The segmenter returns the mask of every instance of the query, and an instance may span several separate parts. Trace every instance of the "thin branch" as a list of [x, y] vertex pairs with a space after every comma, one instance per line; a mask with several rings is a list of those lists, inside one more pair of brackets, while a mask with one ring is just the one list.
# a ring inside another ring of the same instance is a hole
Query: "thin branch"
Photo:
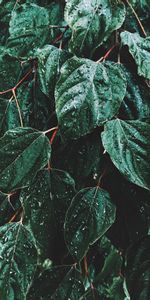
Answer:
[[131, 3], [127, 0], [125, 0], [128, 5], [131, 9], [140, 27], [143, 33], [144, 37], [147, 37], [147, 33], [146, 33], [144, 28], [138, 16]]
[[17, 97], [16, 96], [15, 90], [13, 89], [12, 91], [16, 104], [18, 111], [20, 122], [21, 127], [23, 127], [23, 121], [20, 108]]
[[54, 132], [50, 140], [50, 144], [52, 144], [58, 131], [58, 127], [57, 127]]
[[56, 130], [58, 130], [58, 126], [51, 128], [43, 132], [44, 136], [45, 135], [50, 132]]
[[14, 93], [12, 92], [15, 91], [25, 80], [32, 72], [32, 68], [28, 73], [26, 73], [24, 77], [12, 88], [9, 89], [2, 92], [0, 92], [0, 95], [6, 94], [6, 93], [10, 92]]
[[106, 52], [107, 53], [96, 62], [99, 63], [103, 61], [107, 58], [108, 58], [108, 57], [110, 54], [114, 49], [114, 48], [118, 46], [118, 44], [115, 44]]

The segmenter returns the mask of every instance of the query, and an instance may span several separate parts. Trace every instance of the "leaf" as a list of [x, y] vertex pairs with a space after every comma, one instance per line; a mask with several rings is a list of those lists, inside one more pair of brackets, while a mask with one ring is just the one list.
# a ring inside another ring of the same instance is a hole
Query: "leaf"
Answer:
[[[0, 67], [1, 65], [0, 72], [0, 79], [1, 77], [0, 84], [0, 92], [2, 92], [8, 89], [10, 89], [14, 87], [18, 81], [19, 77], [21, 73], [21, 66], [20, 62], [16, 59], [9, 56], [10, 55], [4, 55], [3, 52], [0, 56]], [[6, 95], [8, 96], [8, 92]]]
[[146, 123], [139, 121], [125, 121], [118, 119], [111, 121], [106, 124], [104, 132], [102, 134], [102, 138], [103, 146], [110, 156], [111, 159], [114, 164], [125, 177], [130, 181], [137, 185], [149, 190], [150, 188], [150, 180], [149, 176], [150, 172], [149, 162], [150, 158], [150, 125]]
[[37, 253], [31, 233], [20, 223], [15, 223], [11, 224], [8, 224], [2, 227], [0, 231], [0, 270], [1, 268], [0, 277], [0, 291], [1, 299], [6, 300], [14, 300], [25, 299], [34, 275], [36, 269], [37, 263]]
[[150, 291], [149, 292], [150, 274], [150, 236], [148, 236], [134, 244], [128, 249], [126, 257], [125, 279], [128, 291], [130, 295], [131, 299], [136, 300], [148, 299]]
[[35, 4], [30, 3], [32, 4], [27, 3], [20, 6], [15, 10], [12, 11], [11, 20], [10, 19], [9, 30], [9, 34], [10, 34], [7, 45], [11, 50], [11, 54], [15, 56], [19, 56], [27, 57], [32, 55], [34, 50], [34, 48], [41, 47], [44, 45], [48, 36], [49, 15], [47, 10], [43, 7], [41, 7]]
[[18, 128], [8, 131], [0, 140], [0, 158], [1, 156], [0, 165], [0, 189], [4, 192], [9, 192], [18, 188], [29, 185], [30, 182], [39, 170], [43, 168], [47, 163], [50, 157], [51, 149], [48, 138], [41, 132], [39, 132], [31, 128]]
[[62, 232], [66, 212], [75, 193], [74, 185], [74, 181], [68, 173], [63, 171], [59, 170], [52, 169], [51, 171], [47, 170], [43, 170], [39, 172], [30, 186], [22, 191], [20, 196], [20, 200], [23, 206], [24, 210], [24, 223], [32, 232], [36, 240], [38, 250], [40, 255], [45, 258], [49, 257], [50, 248], [53, 249], [55, 244], [55, 238], [61, 230]]
[[115, 207], [113, 203], [111, 203], [110, 197], [107, 191], [103, 190], [98, 187], [92, 188], [87, 188], [80, 190], [73, 199], [71, 204], [67, 212], [64, 226], [65, 234], [65, 240], [68, 248], [71, 255], [79, 261], [82, 259], [88, 250], [89, 246], [93, 244], [97, 240], [108, 230], [115, 220]]
[[91, 1], [81, 0], [83, 1], [76, 0], [67, 1], [65, 12], [65, 19], [68, 24], [72, 30], [72, 38], [70, 44], [71, 51], [77, 55], [85, 54], [92, 55], [97, 47], [105, 41], [106, 41], [112, 32], [117, 29], [120, 28], [124, 21], [125, 17], [125, 8], [124, 4], [120, 1], [114, 0], [115, 1], [105, 0], [89, 0]]
[[[103, 149], [99, 133], [95, 132], [87, 136], [82, 137], [76, 141], [69, 141], [66, 143], [60, 143], [60, 145], [54, 148], [54, 150], [52, 153], [52, 164], [57, 168], [65, 170], [75, 179], [76, 183], [80, 186], [85, 184], [85, 180], [89, 175], [93, 176], [101, 171], [103, 167]], [[62, 159], [63, 156], [63, 161]]]
[[70, 54], [65, 51], [63, 51], [51, 45], [47, 45], [40, 49], [37, 49], [36, 53], [38, 60], [38, 73], [40, 81], [40, 86], [43, 93], [49, 97], [54, 97], [54, 91], [56, 83], [57, 82], [60, 71], [60, 69], [62, 65], [70, 56]]
[[127, 45], [129, 49], [129, 51], [134, 59], [137, 65], [139, 75], [144, 77], [148, 79], [150, 79], [150, 37], [145, 38], [139, 37], [141, 36], [137, 33], [131, 33], [126, 31], [121, 33], [121, 40], [123, 44], [123, 45]]
[[149, 124], [150, 120], [150, 107], [149, 94], [149, 90], [141, 77], [137, 76], [137, 74], [128, 70], [128, 69], [124, 67], [125, 73], [127, 80], [127, 89], [125, 98], [124, 98], [120, 108], [119, 117], [120, 119], [124, 119], [131, 120], [137, 119], [141, 121], [148, 122]]
[[80, 272], [74, 267], [66, 266], [59, 266], [57, 267], [53, 267], [50, 269], [43, 272], [36, 281], [35, 281], [28, 298], [26, 299], [31, 300], [31, 299], [35, 300], [41, 298], [39, 299], [50, 300], [48, 299], [55, 300], [63, 300], [70, 299], [79, 300], [83, 293], [84, 293], [84, 289], [82, 281]]
[[63, 138], [67, 138], [76, 139], [91, 132], [95, 128], [101, 125], [118, 113], [122, 101], [126, 92], [126, 80], [123, 72], [121, 66], [112, 62], [103, 63], [99, 64], [87, 59], [80, 59], [73, 57], [66, 62], [61, 69], [61, 75], [56, 87], [55, 98], [56, 96], [56, 111], [60, 130]]

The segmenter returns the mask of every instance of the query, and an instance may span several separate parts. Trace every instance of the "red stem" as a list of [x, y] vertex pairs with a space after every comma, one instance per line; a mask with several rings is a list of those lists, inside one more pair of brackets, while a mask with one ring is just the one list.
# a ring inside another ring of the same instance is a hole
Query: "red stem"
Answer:
[[6, 93], [15, 91], [24, 81], [32, 72], [32, 70], [31, 70], [26, 74], [25, 75], [16, 85], [16, 86], [13, 87], [13, 88], [6, 90], [2, 92], [0, 92], [0, 95], [6, 94]]
[[52, 144], [58, 131], [58, 128], [56, 128], [50, 140], [50, 144]]

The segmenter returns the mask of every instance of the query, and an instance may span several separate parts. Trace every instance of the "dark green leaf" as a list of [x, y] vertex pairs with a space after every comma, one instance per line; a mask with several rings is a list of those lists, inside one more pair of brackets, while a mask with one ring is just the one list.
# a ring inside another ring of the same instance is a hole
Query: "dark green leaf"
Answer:
[[125, 98], [123, 100], [120, 110], [119, 114], [119, 118], [123, 119], [132, 120], [136, 119], [150, 123], [150, 103], [149, 90], [146, 85], [143, 81], [141, 77], [137, 76], [135, 73], [130, 71], [126, 68], [124, 68], [127, 80], [127, 90]]
[[129, 248], [127, 253], [126, 260], [125, 278], [128, 291], [132, 300], [145, 300], [149, 299], [150, 295], [150, 237], [148, 236], [144, 238]]
[[33, 277], [36, 269], [37, 261], [37, 252], [35, 247], [33, 238], [30, 232], [20, 223], [15, 223], [13, 224], [8, 224], [0, 228], [0, 271], [1, 269], [0, 276], [0, 295], [1, 299], [6, 300], [16, 300], [25, 299], [31, 283], [32, 283]]
[[0, 158], [1, 156], [0, 165], [0, 189], [5, 192], [9, 192], [17, 188], [28, 185], [33, 177], [37, 174], [36, 173], [46, 165], [50, 157], [51, 149], [49, 142], [46, 136], [42, 133], [30, 128], [18, 128], [8, 131], [0, 140]]
[[52, 169], [51, 171], [45, 170], [40, 171], [37, 175], [34, 181], [28, 188], [23, 190], [20, 196], [20, 199], [23, 206], [25, 215], [24, 222], [29, 228], [32, 232], [35, 238], [37, 243], [37, 247], [41, 256], [46, 258], [49, 254], [49, 248], [53, 249], [54, 245], [50, 245], [50, 241], [55, 244], [54, 240], [56, 233], [62, 231], [65, 217], [66, 210], [67, 210], [75, 193], [74, 188], [74, 182], [67, 172], [59, 170]]
[[55, 147], [52, 153], [52, 162], [57, 168], [65, 170], [72, 176], [73, 176], [77, 184], [82, 187], [84, 186], [86, 178], [90, 175], [96, 179], [103, 167], [103, 149], [99, 133], [95, 132], [87, 136], [81, 138], [76, 141], [69, 141], [65, 144], [61, 143], [57, 148]]
[[40, 81], [40, 85], [42, 92], [48, 96], [48, 97], [53, 98], [54, 96], [54, 91], [55, 87], [60, 71], [60, 69], [62, 65], [70, 56], [67, 52], [63, 51], [62, 50], [50, 45], [46, 45], [44, 48], [38, 49], [37, 48], [36, 55], [38, 59], [38, 73]]
[[75, 258], [80, 261], [88, 250], [89, 246], [91, 245], [105, 233], [113, 223], [115, 220], [115, 206], [111, 203], [110, 198], [108, 192], [98, 187], [88, 188], [82, 190], [74, 197], [72, 202], [67, 212], [66, 216], [65, 225], [64, 224], [65, 230], [65, 238], [67, 246], [71, 254]]
[[123, 45], [127, 45], [129, 47], [129, 51], [133, 57], [137, 65], [138, 69], [138, 74], [148, 79], [150, 79], [150, 37], [145, 38], [139, 37], [141, 36], [137, 33], [131, 33], [126, 31], [121, 33], [121, 40], [123, 44]]
[[105, 0], [92, 0], [88, 1], [84, 0], [78, 1], [80, 0], [72, 0], [67, 2], [65, 10], [65, 19], [66, 21], [73, 31], [70, 45], [71, 49], [74, 53], [78, 55], [83, 54], [92, 54], [96, 48], [105, 41], [106, 41], [112, 32], [117, 29], [122, 25], [125, 18], [125, 9], [124, 5], [121, 1], [113, 0], [115, 1]]
[[92, 131], [95, 127], [99, 126], [117, 114], [126, 92], [126, 80], [124, 74], [120, 65], [112, 62], [103, 63], [99, 64], [87, 59], [80, 59], [73, 57], [64, 64], [61, 70], [61, 76], [56, 86], [56, 110], [61, 133], [63, 137], [75, 139]]
[[9, 37], [7, 46], [12, 49], [11, 50], [11, 54], [15, 56], [28, 56], [32, 55], [36, 47], [42, 47], [46, 41], [49, 32], [48, 28], [49, 22], [49, 15], [47, 10], [43, 7], [41, 7], [35, 4], [28, 4], [28, 3], [20, 6], [15, 10], [12, 13], [10, 22], [9, 27], [9, 32], [10, 36]]
[[[21, 71], [21, 66], [20, 62], [16, 59], [11, 57], [8, 55], [2, 55], [4, 54], [0, 55], [0, 92], [2, 92], [8, 89], [10, 89], [14, 87], [18, 81]], [[7, 95], [8, 97], [8, 94]]]
[[117, 119], [106, 123], [105, 129], [102, 135], [102, 141], [105, 149], [109, 154], [113, 163], [126, 178], [130, 181], [146, 189], [150, 189], [150, 163], [149, 165], [150, 157], [150, 125], [140, 121], [124, 121]]
[[82, 295], [84, 292], [84, 288], [82, 282], [81, 275], [78, 270], [74, 267], [66, 266], [60, 266], [58, 267], [54, 267], [42, 273], [39, 277], [35, 282], [27, 299], [30, 300], [34, 300], [38, 299], [43, 300], [61, 300], [67, 300], [71, 299], [75, 300], [79, 300]]

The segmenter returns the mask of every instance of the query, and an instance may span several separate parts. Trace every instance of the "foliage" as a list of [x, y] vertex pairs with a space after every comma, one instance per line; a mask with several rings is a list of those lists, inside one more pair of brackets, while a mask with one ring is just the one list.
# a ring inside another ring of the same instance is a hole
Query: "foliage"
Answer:
[[93, 300], [128, 300], [149, 300], [150, 270], [150, 242], [149, 238], [150, 214], [149, 198], [150, 194], [150, 66], [150, 4], [149, 0], [70, 0], [64, 1], [32, 0], [10, 1], [0, 0], [0, 272], [0, 300]]

